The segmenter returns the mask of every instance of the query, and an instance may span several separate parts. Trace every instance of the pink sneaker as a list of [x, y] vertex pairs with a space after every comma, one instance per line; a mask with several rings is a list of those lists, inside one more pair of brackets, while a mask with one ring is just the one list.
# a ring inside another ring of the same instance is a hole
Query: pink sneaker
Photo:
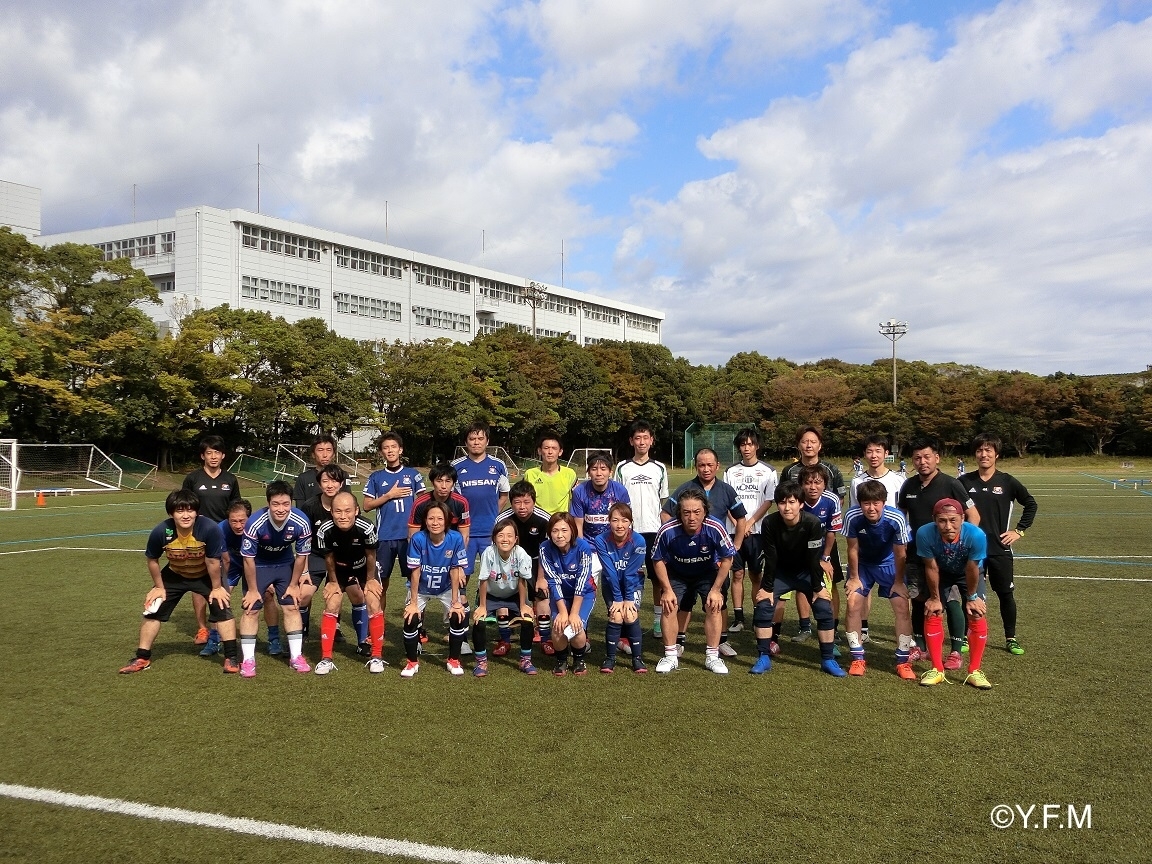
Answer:
[[918, 646], [913, 645], [909, 653], [909, 663], [918, 662], [922, 660], [927, 659], [927, 655]]
[[963, 661], [961, 653], [957, 651], [952, 651], [944, 661], [944, 669], [952, 671], [962, 669]]
[[299, 673], [305, 674], [311, 672], [311, 667], [303, 655], [299, 655], [294, 659], [289, 664], [293, 670]]
[[256, 674], [256, 664], [254, 659], [249, 660], [244, 660], [240, 666], [240, 676], [244, 678], [253, 678]]

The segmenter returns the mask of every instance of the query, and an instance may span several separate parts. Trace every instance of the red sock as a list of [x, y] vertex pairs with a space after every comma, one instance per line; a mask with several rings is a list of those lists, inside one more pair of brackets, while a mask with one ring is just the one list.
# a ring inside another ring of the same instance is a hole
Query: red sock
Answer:
[[385, 625], [383, 612], [369, 615], [368, 623], [371, 646], [371, 656], [375, 658], [380, 658], [382, 653]]
[[930, 615], [925, 618], [925, 627], [924, 634], [925, 640], [931, 660], [935, 669], [942, 672], [944, 668], [943, 661], [943, 646], [944, 636], [943, 617], [939, 615]]
[[988, 627], [987, 618], [971, 618], [969, 625], [969, 672], [974, 672], [980, 669], [983, 654], [986, 646]]
[[332, 650], [336, 631], [338, 626], [338, 616], [325, 611], [322, 618], [321, 629], [321, 647], [322, 659], [331, 659]]

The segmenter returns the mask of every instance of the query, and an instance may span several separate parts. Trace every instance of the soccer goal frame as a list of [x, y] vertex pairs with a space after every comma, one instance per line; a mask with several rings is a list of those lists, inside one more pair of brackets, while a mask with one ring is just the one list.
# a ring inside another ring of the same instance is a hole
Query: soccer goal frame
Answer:
[[[511, 455], [503, 446], [491, 445], [486, 448], [487, 455], [500, 460], [505, 464], [510, 479], [514, 479], [519, 477], [521, 472], [520, 468]], [[467, 450], [462, 446], [458, 445], [455, 450], [453, 460], [463, 457], [467, 457]]]
[[14, 439], [0, 439], [0, 510], [15, 510], [17, 505], [17, 495], [20, 485], [21, 472], [18, 467], [16, 446], [18, 442]]
[[123, 483], [123, 471], [115, 461], [94, 444], [49, 444], [16, 442], [15, 446], [16, 466], [19, 471], [18, 494], [75, 494], [85, 492], [121, 491]]
[[[276, 473], [294, 479], [302, 472], [312, 466], [311, 457], [312, 444], [278, 444], [274, 460]], [[337, 446], [336, 455], [336, 463], [345, 470], [351, 480], [359, 479], [359, 465], [355, 458], [347, 451]]]
[[592, 448], [576, 448], [569, 456], [566, 465], [576, 471], [579, 476], [587, 476], [587, 461], [593, 454], [604, 454], [609, 460], [610, 465], [614, 468], [616, 461], [611, 447], [594, 447]]

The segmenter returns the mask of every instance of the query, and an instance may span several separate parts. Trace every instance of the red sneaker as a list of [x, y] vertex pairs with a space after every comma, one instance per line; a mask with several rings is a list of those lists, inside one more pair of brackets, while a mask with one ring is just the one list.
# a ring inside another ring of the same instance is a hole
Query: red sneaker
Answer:
[[209, 636], [209, 629], [205, 627], [200, 627], [197, 631], [193, 640], [195, 645], [204, 645], [208, 642]]
[[223, 665], [223, 674], [238, 674], [240, 670], [240, 666], [235, 660], [231, 659], [225, 658]]
[[866, 669], [866, 661], [857, 659], [852, 661], [849, 670], [849, 675], [854, 676], [864, 676]]
[[503, 641], [499, 641], [498, 643], [491, 652], [492, 656], [501, 657], [507, 655], [511, 647], [509, 642]]
[[555, 655], [555, 649], [553, 644], [551, 640], [547, 640], [542, 643], [542, 649], [546, 655]]
[[129, 674], [144, 671], [150, 668], [150, 660], [139, 658], [135, 658], [130, 663], [119, 670], [119, 674]]

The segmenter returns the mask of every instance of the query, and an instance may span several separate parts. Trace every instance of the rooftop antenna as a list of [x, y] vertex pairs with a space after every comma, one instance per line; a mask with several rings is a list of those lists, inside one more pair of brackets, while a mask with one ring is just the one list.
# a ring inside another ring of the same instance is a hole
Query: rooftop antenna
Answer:
[[261, 176], [260, 145], [258, 142], [257, 149], [257, 213], [261, 213]]

